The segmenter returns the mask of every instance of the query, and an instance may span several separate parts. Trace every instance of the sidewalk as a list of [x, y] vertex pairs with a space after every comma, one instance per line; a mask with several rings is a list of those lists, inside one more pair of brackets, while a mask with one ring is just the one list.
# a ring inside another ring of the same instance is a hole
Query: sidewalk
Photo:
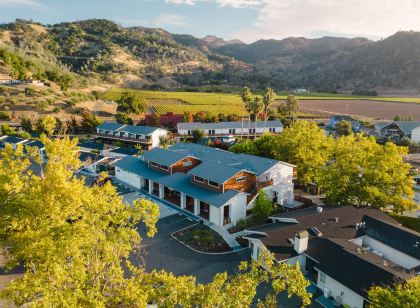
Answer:
[[242, 232], [234, 233], [236, 234], [231, 234], [225, 229], [221, 227], [206, 221], [204, 224], [208, 226], [222, 236], [223, 238], [226, 242], [231, 248], [234, 251], [239, 250], [244, 248], [236, 241], [236, 237], [242, 235]]

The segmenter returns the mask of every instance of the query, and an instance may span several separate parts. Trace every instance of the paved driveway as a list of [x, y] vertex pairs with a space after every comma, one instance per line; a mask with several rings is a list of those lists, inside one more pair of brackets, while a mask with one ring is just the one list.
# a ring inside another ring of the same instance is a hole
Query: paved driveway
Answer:
[[[177, 275], [193, 275], [197, 277], [197, 281], [203, 283], [211, 281], [215, 274], [226, 271], [229, 273], [234, 273], [238, 266], [240, 260], [250, 260], [250, 251], [247, 249], [237, 252], [221, 255], [212, 255], [202, 254], [191, 250], [172, 238], [171, 233], [196, 223], [179, 214], [175, 214], [158, 220], [157, 227], [158, 231], [154, 238], [147, 238], [144, 225], [139, 227], [139, 231], [143, 238], [143, 245], [146, 256], [144, 260], [147, 270], [158, 269], [164, 269]], [[136, 261], [141, 262], [138, 258]]]

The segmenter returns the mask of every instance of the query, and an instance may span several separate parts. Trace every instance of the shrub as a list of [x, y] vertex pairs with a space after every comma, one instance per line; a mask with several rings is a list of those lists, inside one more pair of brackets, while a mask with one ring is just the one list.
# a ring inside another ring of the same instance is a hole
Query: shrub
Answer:
[[210, 230], [202, 229], [198, 230], [196, 230], [192, 232], [193, 238], [199, 242], [199, 243], [208, 245], [209, 244], [212, 242], [213, 238], [213, 236]]
[[57, 108], [56, 106], [53, 110], [54, 113], [60, 113], [62, 110], [62, 108], [57, 106]]
[[0, 111], [0, 120], [10, 121], [11, 120], [11, 116], [10, 112], [2, 111]]

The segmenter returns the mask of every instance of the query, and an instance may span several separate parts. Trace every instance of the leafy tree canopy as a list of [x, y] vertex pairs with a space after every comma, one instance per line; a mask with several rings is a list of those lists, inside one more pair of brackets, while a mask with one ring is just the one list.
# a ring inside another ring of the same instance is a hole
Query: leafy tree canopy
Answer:
[[[263, 250], [263, 260], [249, 264], [242, 262], [237, 275], [230, 276], [225, 273], [217, 274], [209, 284], [199, 284], [193, 276], [177, 276], [161, 271], [146, 272], [143, 264], [135, 265], [130, 262], [131, 256], [141, 256], [140, 245], [141, 239], [136, 226], [141, 222], [147, 226], [147, 236], [153, 236], [157, 230], [155, 224], [159, 215], [158, 207], [153, 203], [144, 199], [137, 200], [130, 206], [125, 205], [110, 182], [102, 186], [86, 187], [83, 180], [74, 176], [74, 172], [81, 167], [77, 152], [77, 139], [70, 140], [69, 138], [50, 140], [42, 136], [41, 140], [45, 145], [49, 159], [42, 176], [34, 175], [30, 168], [31, 161], [20, 146], [15, 152], [9, 145], [0, 152], [0, 246], [5, 248], [8, 260], [7, 269], [23, 262], [25, 266], [24, 276], [13, 281], [0, 294], [4, 298], [20, 306], [26, 304], [36, 307], [144, 307], [149, 303], [164, 307], [246, 307], [250, 306], [256, 294], [257, 286], [262, 282], [271, 282], [274, 295], [285, 290], [289, 296], [296, 295], [300, 297], [303, 305], [309, 305], [311, 296], [306, 291], [309, 282], [305, 279], [298, 266], [274, 262], [272, 256]], [[274, 296], [269, 296], [266, 303], [275, 304]], [[30, 155], [36, 155], [36, 151], [30, 151]]]
[[397, 283], [394, 287], [388, 286], [383, 287], [381, 286], [375, 286], [369, 290], [368, 297], [372, 307], [385, 307], [383, 308], [399, 307], [414, 308], [420, 306], [420, 276], [417, 276], [403, 283]]
[[355, 204], [365, 206], [375, 206], [384, 210], [390, 210], [396, 213], [401, 213], [408, 210], [412, 210], [416, 207], [413, 201], [412, 177], [409, 175], [410, 165], [404, 162], [404, 158], [408, 153], [407, 148], [397, 146], [390, 142], [383, 145], [377, 144], [373, 137], [367, 137], [360, 134], [356, 136], [344, 136], [337, 139], [333, 146], [331, 161], [319, 172], [318, 182], [326, 195], [329, 202], [335, 204]]
[[147, 104], [145, 98], [138, 94], [132, 91], [125, 91], [116, 101], [118, 105], [117, 110], [117, 111], [129, 114], [139, 114], [144, 113], [147, 109]]

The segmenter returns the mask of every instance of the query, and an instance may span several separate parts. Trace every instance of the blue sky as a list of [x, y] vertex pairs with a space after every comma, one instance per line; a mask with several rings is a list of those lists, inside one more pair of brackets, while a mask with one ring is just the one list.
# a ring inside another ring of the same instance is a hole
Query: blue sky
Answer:
[[329, 35], [352, 37], [363, 36], [375, 39], [388, 36], [400, 30], [420, 30], [420, 6], [416, 0], [274, 0], [112, 0], [0, 0], [0, 22], [8, 22], [18, 18], [30, 19], [44, 23], [54, 23], [92, 18], [104, 18], [111, 19], [125, 26], [161, 27], [171, 32], [192, 34], [199, 37], [210, 34], [229, 39], [238, 38], [248, 43], [261, 38], [266, 39], [272, 38], [279, 39], [291, 36], [318, 37]]

